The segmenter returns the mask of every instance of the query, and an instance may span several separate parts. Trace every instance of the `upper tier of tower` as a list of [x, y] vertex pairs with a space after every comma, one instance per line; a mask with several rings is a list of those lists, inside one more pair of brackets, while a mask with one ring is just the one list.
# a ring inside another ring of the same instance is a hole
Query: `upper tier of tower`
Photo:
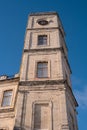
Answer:
[[[24, 45], [24, 50], [34, 49], [53, 48], [60, 48], [62, 47], [64, 52], [67, 58], [67, 48], [64, 37], [65, 35], [65, 33], [60, 19], [58, 14], [55, 12], [48, 12], [46, 13], [31, 13], [29, 16], [27, 25], [25, 38]], [[38, 47], [38, 36], [41, 35], [48, 37], [47, 38], [47, 45], [39, 45]]]
[[50, 12], [46, 13], [33, 13], [29, 15], [28, 26], [27, 24], [27, 29], [46, 29], [49, 28], [47, 29], [55, 28], [53, 29], [57, 28], [60, 28], [62, 32], [63, 36], [64, 34], [64, 32], [63, 27], [61, 23], [60, 19], [57, 13], [55, 12]]
[[[24, 52], [22, 58], [22, 62], [20, 72], [20, 81], [32, 81], [53, 80], [63, 80], [67, 78], [70, 85], [70, 78], [71, 70], [68, 62], [67, 49], [64, 37], [65, 35], [63, 27], [60, 19], [57, 13], [55, 12], [49, 12], [47, 13], [33, 13], [29, 15], [29, 17], [26, 30], [24, 45]], [[44, 65], [46, 67], [46, 71], [43, 71], [42, 69]], [[47, 75], [43, 76], [42, 75], [43, 72]], [[39, 77], [38, 74], [38, 73], [41, 73]], [[39, 69], [40, 66], [40, 71], [38, 71]]]

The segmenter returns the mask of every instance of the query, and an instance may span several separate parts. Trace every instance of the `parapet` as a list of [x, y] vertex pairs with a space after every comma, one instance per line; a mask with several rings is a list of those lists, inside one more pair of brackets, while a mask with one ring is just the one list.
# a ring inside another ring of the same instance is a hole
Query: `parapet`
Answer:
[[0, 77], [0, 81], [5, 80], [17, 78], [19, 78], [19, 73], [17, 73], [15, 74], [10, 76], [6, 75], [1, 75]]

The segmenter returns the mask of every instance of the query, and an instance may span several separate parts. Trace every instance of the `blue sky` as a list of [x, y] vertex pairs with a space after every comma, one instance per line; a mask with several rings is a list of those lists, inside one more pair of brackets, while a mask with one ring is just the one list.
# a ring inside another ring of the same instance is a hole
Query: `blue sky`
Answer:
[[87, 60], [86, 56], [87, 48], [87, 1], [85, 0], [66, 0], [68, 1], [62, 0], [12, 0], [0, 0], [0, 75], [6, 74], [8, 75], [12, 75], [18, 72], [19, 72], [20, 65], [21, 61], [22, 53], [23, 48], [25, 31], [27, 22], [28, 14], [32, 12], [54, 11], [58, 12], [62, 21], [66, 34], [66, 42], [69, 50], [68, 54], [69, 56], [69, 60], [72, 70], [72, 84], [75, 95], [79, 103], [78, 112], [78, 120], [79, 130], [86, 130], [87, 128], [86, 122], [87, 122], [87, 72], [87, 68], [86, 70], [87, 64]]

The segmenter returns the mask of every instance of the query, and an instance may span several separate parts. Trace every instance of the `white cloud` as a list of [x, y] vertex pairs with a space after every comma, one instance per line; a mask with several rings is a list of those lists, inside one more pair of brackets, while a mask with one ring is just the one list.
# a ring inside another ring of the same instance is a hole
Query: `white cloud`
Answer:
[[74, 90], [75, 96], [80, 107], [83, 108], [87, 108], [87, 85], [86, 88], [85, 86], [83, 90]]

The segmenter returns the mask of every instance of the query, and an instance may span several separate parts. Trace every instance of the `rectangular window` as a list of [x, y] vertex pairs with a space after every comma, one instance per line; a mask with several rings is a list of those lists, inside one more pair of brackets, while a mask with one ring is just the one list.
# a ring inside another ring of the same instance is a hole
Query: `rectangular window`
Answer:
[[48, 77], [48, 62], [38, 62], [37, 65], [37, 77], [40, 78], [44, 78]]
[[34, 130], [48, 130], [49, 129], [50, 119], [50, 108], [48, 104], [35, 104], [34, 113]]
[[47, 35], [39, 35], [38, 38], [38, 45], [47, 45]]
[[11, 104], [12, 94], [12, 90], [6, 90], [8, 91], [4, 91], [3, 96], [2, 105], [0, 106], [4, 107], [12, 105]]

